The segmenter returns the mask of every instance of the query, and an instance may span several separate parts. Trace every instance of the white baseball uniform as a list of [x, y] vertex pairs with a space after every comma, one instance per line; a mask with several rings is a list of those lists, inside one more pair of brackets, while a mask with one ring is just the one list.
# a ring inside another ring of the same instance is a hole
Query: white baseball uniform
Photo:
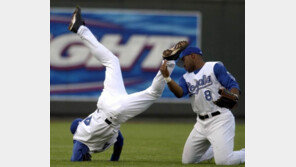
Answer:
[[[165, 82], [163, 77], [159, 70], [150, 87], [143, 91], [131, 94], [127, 94], [123, 82], [122, 75], [118, 58], [99, 42], [97, 40], [88, 28], [84, 26], [80, 26], [77, 33], [83, 40], [90, 49], [92, 53], [106, 68], [104, 84], [104, 88], [101, 95], [98, 100], [97, 105], [97, 110], [91, 114], [85, 120], [80, 122], [72, 139], [79, 141], [88, 146], [91, 152], [100, 152], [105, 150], [115, 143], [121, 123], [125, 122], [130, 119], [143, 112], [157, 100], [161, 96], [165, 86]], [[168, 61], [167, 63], [169, 72], [171, 73], [175, 65], [175, 61]], [[111, 123], [110, 125], [105, 122], [106, 117]]]
[[[212, 144], [212, 150], [216, 164], [223, 165], [232, 165], [242, 163], [245, 161], [245, 154], [244, 149], [240, 151], [233, 151], [235, 131], [235, 121], [233, 115], [229, 109], [219, 107], [212, 102], [215, 101], [219, 98], [218, 89], [223, 86], [216, 77], [214, 70], [214, 65], [220, 62], [206, 62], [202, 68], [198, 71], [184, 74], [183, 77], [186, 83], [193, 111], [198, 114], [197, 121], [186, 142], [184, 148], [182, 158], [182, 163], [198, 163], [210, 157], [211, 155], [209, 148]], [[204, 116], [208, 114], [209, 118], [201, 120], [198, 115]], [[212, 116], [211, 113], [217, 112], [220, 111], [219, 115]], [[204, 154], [208, 150], [207, 155]], [[229, 73], [228, 75], [233, 78]]]

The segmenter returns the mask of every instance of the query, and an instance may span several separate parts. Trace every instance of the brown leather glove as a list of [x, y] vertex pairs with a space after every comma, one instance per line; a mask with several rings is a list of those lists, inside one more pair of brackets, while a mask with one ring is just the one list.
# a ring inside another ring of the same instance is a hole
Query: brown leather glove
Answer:
[[217, 101], [214, 101], [214, 105], [215, 104], [220, 107], [224, 107], [230, 109], [232, 109], [236, 107], [238, 102], [238, 96], [236, 94], [232, 93], [226, 89], [224, 88], [220, 88], [218, 92], [221, 96], [220, 97]]
[[180, 41], [176, 44], [172, 47], [172, 48], [164, 50], [163, 53], [163, 59], [166, 60], [177, 60], [181, 52], [186, 49], [186, 47], [190, 44], [186, 41]]

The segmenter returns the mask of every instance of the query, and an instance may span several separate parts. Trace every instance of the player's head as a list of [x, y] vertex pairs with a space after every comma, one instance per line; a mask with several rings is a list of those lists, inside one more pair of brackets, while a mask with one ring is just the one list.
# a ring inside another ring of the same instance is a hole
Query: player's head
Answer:
[[77, 119], [73, 120], [71, 125], [70, 128], [71, 133], [74, 134], [75, 133], [79, 123], [80, 122], [84, 119], [79, 118], [75, 118]]
[[186, 71], [190, 72], [194, 71], [194, 69], [199, 57], [201, 58], [202, 54], [202, 52], [200, 48], [196, 47], [187, 47], [186, 49], [181, 52], [179, 58], [177, 60], [176, 64], [180, 67], [184, 67]]

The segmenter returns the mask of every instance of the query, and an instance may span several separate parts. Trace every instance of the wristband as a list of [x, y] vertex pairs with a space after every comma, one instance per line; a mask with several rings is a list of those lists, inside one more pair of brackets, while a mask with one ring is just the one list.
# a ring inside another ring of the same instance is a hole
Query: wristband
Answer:
[[168, 78], [164, 78], [165, 82], [168, 83], [172, 80], [171, 77], [166, 77]]
[[233, 94], [237, 99], [238, 100], [239, 99], [238, 95], [233, 93]]

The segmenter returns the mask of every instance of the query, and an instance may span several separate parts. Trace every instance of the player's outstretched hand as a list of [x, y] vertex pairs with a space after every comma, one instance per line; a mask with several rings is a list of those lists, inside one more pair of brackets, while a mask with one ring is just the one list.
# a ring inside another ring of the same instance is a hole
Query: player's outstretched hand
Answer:
[[169, 72], [167, 68], [167, 60], [164, 60], [164, 61], [160, 68], [161, 73], [163, 76], [165, 78], [169, 77]]

